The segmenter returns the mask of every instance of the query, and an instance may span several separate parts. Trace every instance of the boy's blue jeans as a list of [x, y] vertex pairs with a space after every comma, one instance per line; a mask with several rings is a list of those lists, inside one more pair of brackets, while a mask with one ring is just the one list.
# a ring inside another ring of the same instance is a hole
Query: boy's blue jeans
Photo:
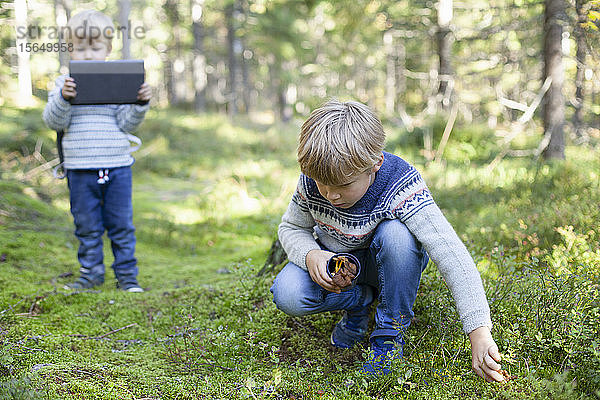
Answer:
[[398, 336], [409, 326], [414, 313], [413, 308], [422, 272], [427, 265], [429, 258], [426, 252], [404, 224], [398, 220], [385, 220], [378, 225], [369, 248], [350, 252], [358, 258], [361, 263], [362, 270], [355, 286], [338, 294], [328, 291], [313, 282], [308, 272], [289, 262], [276, 277], [271, 288], [276, 306], [285, 313], [294, 316], [300, 316], [327, 311], [355, 309], [363, 304], [366, 293], [364, 285], [370, 285], [378, 289], [378, 304], [375, 317], [376, 326], [370, 337], [385, 336]]
[[132, 178], [131, 167], [120, 167], [109, 170], [109, 181], [98, 184], [98, 170], [67, 170], [68, 185], [70, 192], [71, 212], [74, 218], [76, 236], [80, 242], [78, 253], [78, 259], [81, 265], [81, 274], [96, 281], [103, 282], [105, 270], [103, 258], [103, 236], [105, 229], [110, 240], [114, 259], [112, 267], [118, 280], [123, 283], [135, 281], [138, 273], [137, 261], [134, 256], [136, 240], [133, 222], [132, 195]]

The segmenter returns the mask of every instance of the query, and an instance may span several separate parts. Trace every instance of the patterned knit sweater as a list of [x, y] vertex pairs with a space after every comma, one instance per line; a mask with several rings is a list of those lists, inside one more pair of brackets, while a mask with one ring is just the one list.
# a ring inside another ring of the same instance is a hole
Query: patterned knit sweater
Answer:
[[306, 256], [309, 251], [320, 248], [315, 238], [333, 252], [344, 252], [368, 247], [378, 224], [383, 220], [396, 218], [403, 222], [422, 245], [436, 264], [452, 293], [466, 334], [481, 326], [491, 326], [490, 312], [480, 276], [468, 251], [434, 201], [423, 179], [413, 166], [393, 154], [384, 153], [384, 161], [374, 181], [360, 200], [349, 209], [336, 208], [319, 193], [315, 181], [301, 174], [297, 188], [279, 226], [279, 239], [291, 262], [306, 270]]
[[134, 131], [143, 120], [149, 105], [134, 105], [130, 104], [120, 105], [113, 104], [101, 105], [72, 105], [62, 97], [61, 91], [65, 81], [66, 75], [62, 75], [55, 80], [55, 88], [49, 93], [48, 102], [43, 113], [43, 119], [50, 129], [65, 131], [62, 143], [64, 155], [64, 169], [89, 169], [112, 168], [132, 165], [134, 161], [130, 154], [133, 149], [130, 144], [130, 139], [139, 142], [137, 138], [129, 133]]

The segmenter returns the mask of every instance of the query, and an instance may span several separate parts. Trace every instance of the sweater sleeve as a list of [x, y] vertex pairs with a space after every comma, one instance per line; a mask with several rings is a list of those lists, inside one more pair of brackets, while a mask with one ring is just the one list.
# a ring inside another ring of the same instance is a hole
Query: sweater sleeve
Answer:
[[55, 88], [48, 93], [48, 101], [42, 115], [43, 120], [49, 128], [58, 131], [65, 130], [69, 127], [71, 120], [71, 104], [63, 98], [61, 93], [65, 80], [66, 75], [60, 75], [55, 82]]
[[480, 276], [474, 262], [467, 249], [441, 211], [436, 203], [432, 202], [404, 221], [408, 228], [423, 245], [431, 258], [435, 263], [446, 282], [452, 294], [463, 325], [464, 332], [468, 334], [475, 329], [482, 326], [491, 327], [490, 311]]
[[306, 199], [303, 194], [302, 183], [302, 178], [300, 178], [297, 189], [292, 198], [279, 226], [278, 232], [279, 239], [291, 262], [307, 271], [306, 256], [311, 250], [320, 249], [320, 247], [313, 236], [313, 229], [315, 225], [315, 221], [309, 211]]
[[116, 113], [117, 123], [119, 127], [123, 132], [128, 133], [133, 133], [141, 123], [145, 116], [145, 114], [149, 108], [149, 104], [140, 105], [136, 104], [127, 104], [119, 106]]

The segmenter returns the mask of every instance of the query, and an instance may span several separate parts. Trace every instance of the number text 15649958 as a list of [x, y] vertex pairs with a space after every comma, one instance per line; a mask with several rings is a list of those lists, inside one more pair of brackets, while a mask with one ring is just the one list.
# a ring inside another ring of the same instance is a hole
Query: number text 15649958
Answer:
[[18, 50], [21, 52], [57, 52], [61, 51], [66, 52], [71, 52], [73, 49], [73, 43], [18, 43]]

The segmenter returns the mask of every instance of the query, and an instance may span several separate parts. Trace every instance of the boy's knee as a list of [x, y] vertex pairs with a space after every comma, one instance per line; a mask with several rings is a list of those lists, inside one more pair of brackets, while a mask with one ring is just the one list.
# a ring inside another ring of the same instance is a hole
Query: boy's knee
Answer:
[[303, 316], [309, 314], [306, 305], [305, 293], [299, 280], [295, 279], [294, 275], [299, 271], [294, 271], [294, 268], [299, 269], [297, 266], [288, 264], [277, 276], [270, 290], [273, 295], [273, 300], [277, 308], [281, 311], [292, 316]]
[[391, 220], [385, 220], [378, 224], [375, 232], [374, 241], [377, 241], [381, 244], [385, 242], [393, 241], [394, 245], [407, 246], [417, 246], [417, 241], [405, 224], [395, 218]]
[[277, 308], [281, 311], [291, 316], [302, 316], [308, 314], [303, 310], [300, 298], [296, 296], [294, 291], [272, 285], [271, 291], [273, 294], [273, 300]]
[[424, 249], [407, 227], [406, 225], [398, 220], [385, 220], [379, 224], [375, 233], [372, 244], [372, 250], [376, 251], [378, 259], [385, 265], [389, 265], [396, 269], [401, 265], [410, 266], [410, 269], [417, 268], [421, 271], [425, 268], [429, 259]]

